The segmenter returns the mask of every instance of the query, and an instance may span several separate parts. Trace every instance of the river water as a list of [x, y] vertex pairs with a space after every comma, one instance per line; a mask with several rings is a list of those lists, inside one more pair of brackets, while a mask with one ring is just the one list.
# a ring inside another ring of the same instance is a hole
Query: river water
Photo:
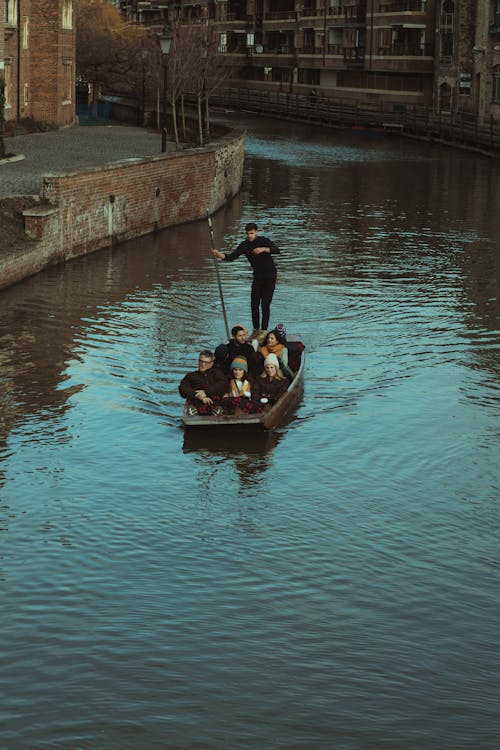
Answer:
[[[317, 130], [249, 117], [244, 191], [215, 217], [214, 228], [219, 246], [230, 248], [243, 236], [244, 223], [252, 219], [282, 247], [272, 321], [303, 337], [307, 354], [305, 395], [292, 420], [274, 433], [189, 435], [181, 427], [177, 384], [185, 372], [196, 367], [197, 351], [224, 339], [224, 327], [206, 222], [174, 229], [51, 269], [0, 294], [0, 513], [1, 747], [10, 750], [107, 750], [320, 748], [340, 750], [482, 750], [497, 748], [500, 734], [499, 374], [498, 273], [500, 172], [497, 163], [482, 156], [374, 134]], [[243, 259], [220, 267], [230, 323], [249, 323], [249, 269]]]

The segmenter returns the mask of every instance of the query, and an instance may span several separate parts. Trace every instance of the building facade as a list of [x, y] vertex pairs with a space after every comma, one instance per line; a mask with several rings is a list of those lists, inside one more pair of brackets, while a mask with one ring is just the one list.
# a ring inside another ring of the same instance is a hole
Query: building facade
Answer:
[[365, 101], [393, 106], [422, 105], [447, 114], [467, 113], [485, 120], [491, 118], [500, 119], [500, 0], [131, 0], [117, 0], [123, 13], [136, 22], [160, 27], [179, 17], [186, 22], [197, 21], [215, 26], [219, 37], [219, 52], [234, 68], [232, 84], [245, 87], [307, 94], [313, 87], [321, 95], [348, 101]]
[[75, 123], [75, 86], [76, 38], [73, 8], [73, 0], [0, 0], [0, 73], [5, 81], [5, 121], [29, 118], [39, 121], [49, 121], [61, 126]]
[[435, 98], [438, 111], [451, 113], [462, 112], [477, 116], [482, 123], [491, 119], [500, 121], [500, 0], [462, 0], [454, 2], [450, 0], [443, 0], [437, 20], [436, 32], [437, 38], [435, 61], [436, 79]]

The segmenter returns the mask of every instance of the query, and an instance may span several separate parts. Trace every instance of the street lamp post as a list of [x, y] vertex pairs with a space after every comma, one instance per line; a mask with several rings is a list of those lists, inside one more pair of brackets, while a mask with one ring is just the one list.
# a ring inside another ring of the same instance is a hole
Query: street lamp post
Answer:
[[162, 132], [161, 151], [166, 153], [167, 133], [166, 123], [167, 121], [167, 72], [168, 56], [170, 52], [172, 40], [172, 32], [166, 29], [159, 37], [159, 42], [162, 56], [163, 72], [163, 86], [162, 109]]

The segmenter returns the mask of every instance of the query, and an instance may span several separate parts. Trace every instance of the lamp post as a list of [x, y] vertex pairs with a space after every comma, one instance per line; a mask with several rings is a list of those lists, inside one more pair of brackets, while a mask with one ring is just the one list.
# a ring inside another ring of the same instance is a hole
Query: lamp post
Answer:
[[167, 70], [168, 56], [170, 52], [173, 35], [170, 30], [166, 30], [158, 37], [161, 50], [163, 69], [163, 86], [162, 109], [162, 132], [161, 151], [166, 152], [167, 133], [166, 122], [167, 98]]
[[141, 85], [141, 103], [139, 117], [139, 126], [143, 127], [145, 123], [146, 101], [146, 92], [145, 88], [146, 80], [146, 62], [148, 54], [146, 49], [142, 49], [141, 52], [142, 72]]

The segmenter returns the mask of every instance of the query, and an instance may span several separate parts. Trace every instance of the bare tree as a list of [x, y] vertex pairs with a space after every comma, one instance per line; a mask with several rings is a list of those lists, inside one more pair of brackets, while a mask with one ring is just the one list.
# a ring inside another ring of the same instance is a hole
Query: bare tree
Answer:
[[231, 66], [224, 60], [224, 56], [219, 51], [219, 43], [216, 34], [213, 29], [210, 29], [211, 33], [208, 42], [205, 87], [205, 106], [206, 110], [205, 119], [205, 138], [210, 139], [210, 127], [209, 100], [211, 96], [218, 89], [230, 78], [232, 71]]
[[218, 39], [213, 27], [206, 26], [193, 22], [180, 27], [180, 34], [183, 40], [180, 50], [180, 59], [178, 63], [184, 71], [185, 92], [194, 95], [197, 113], [197, 121], [198, 141], [201, 146], [210, 136], [209, 97], [229, 75], [229, 67], [223, 63], [218, 51]]

